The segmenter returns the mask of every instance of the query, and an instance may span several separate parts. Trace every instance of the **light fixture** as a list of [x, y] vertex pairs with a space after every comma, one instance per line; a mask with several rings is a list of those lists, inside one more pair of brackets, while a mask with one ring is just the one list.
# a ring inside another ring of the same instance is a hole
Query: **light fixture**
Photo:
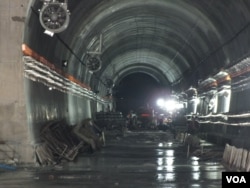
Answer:
[[44, 33], [52, 37], [54, 36], [54, 33], [50, 31], [46, 30], [45, 29]]
[[163, 107], [165, 103], [164, 99], [158, 99], [157, 102], [156, 102], [159, 107]]
[[44, 1], [42, 8], [38, 11], [40, 11], [39, 18], [40, 22], [42, 26], [45, 30], [45, 34], [47, 34], [51, 36], [53, 36], [54, 33], [59, 33], [63, 31], [68, 27], [69, 23], [70, 17], [69, 18], [70, 13], [67, 7], [67, 0], [63, 0], [63, 2], [58, 0], [43, 0], [43, 3]]
[[165, 100], [161, 98], [156, 101], [158, 102], [156, 102], [159, 107], [167, 111], [168, 112], [172, 112], [176, 110], [178, 110], [184, 108], [184, 106], [182, 102], [177, 101], [173, 99]]
[[62, 65], [63, 67], [67, 67], [68, 65], [68, 61], [66, 60], [62, 60]]

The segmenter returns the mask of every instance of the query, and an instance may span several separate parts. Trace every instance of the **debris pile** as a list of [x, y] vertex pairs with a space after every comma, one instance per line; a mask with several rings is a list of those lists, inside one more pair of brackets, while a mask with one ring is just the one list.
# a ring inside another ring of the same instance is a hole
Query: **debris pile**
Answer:
[[[40, 133], [41, 143], [35, 147], [35, 151], [36, 161], [39, 165], [49, 165], [58, 164], [63, 158], [69, 161], [73, 161], [80, 152], [88, 151], [91, 147], [92, 151], [97, 149], [97, 147], [93, 148], [93, 145], [97, 145], [98, 141], [98, 150], [101, 146], [101, 141], [100, 137], [96, 134], [95, 130], [91, 128], [91, 119], [88, 119], [75, 126], [70, 126], [66, 123], [61, 121], [62, 122], [53, 122], [49, 123], [43, 127]], [[101, 131], [101, 138], [105, 137]]]
[[19, 161], [20, 156], [19, 155], [16, 150], [16, 146], [17, 147], [19, 143], [7, 141], [0, 140], [0, 171], [3, 170], [14, 170], [16, 169], [16, 165]]

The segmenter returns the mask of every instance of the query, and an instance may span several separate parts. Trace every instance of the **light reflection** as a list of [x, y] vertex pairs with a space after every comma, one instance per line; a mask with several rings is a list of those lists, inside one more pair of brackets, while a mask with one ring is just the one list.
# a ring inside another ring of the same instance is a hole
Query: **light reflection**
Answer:
[[162, 156], [160, 155], [163, 155], [163, 151], [159, 151], [158, 154], [158, 155]]
[[[162, 172], [162, 173], [157, 174], [157, 180], [162, 181], [173, 181], [175, 178], [174, 169], [174, 165], [173, 167], [175, 157], [174, 156], [174, 150], [161, 150], [157, 152], [158, 154], [159, 155], [164, 157], [161, 157], [157, 158], [157, 171]], [[172, 145], [172, 143], [159, 143], [158, 146], [160, 147], [168, 145]]]
[[157, 176], [157, 180], [164, 180], [164, 176], [162, 174], [158, 174]]
[[165, 162], [168, 166], [173, 165], [174, 159], [173, 157], [169, 158], [171, 157], [167, 157], [166, 159], [165, 157]]
[[165, 155], [168, 157], [173, 157], [174, 155], [174, 150], [167, 150], [166, 152], [165, 150]]
[[167, 173], [165, 176], [165, 180], [169, 181], [173, 181], [174, 179], [174, 173]]
[[221, 167], [217, 166], [205, 166], [205, 170], [208, 171], [219, 171], [217, 170]]
[[200, 178], [200, 172], [197, 172], [192, 174], [194, 180], [199, 180]]
[[193, 171], [195, 171], [195, 172], [200, 170], [200, 166], [193, 166]]
[[192, 159], [190, 160], [198, 161], [199, 159], [200, 158], [194, 156], [190, 158]]
[[158, 166], [157, 169], [157, 171], [162, 171], [163, 170], [163, 166]]
[[158, 147], [172, 147], [173, 143], [171, 142], [162, 142], [164, 143], [160, 143], [159, 142]]
[[158, 166], [162, 166], [163, 164], [163, 158], [158, 158], [157, 162]]
[[174, 181], [175, 179], [175, 174], [173, 173], [165, 173], [167, 174], [162, 175], [164, 174], [157, 174], [157, 180], [160, 181]]
[[165, 166], [165, 167], [168, 173], [169, 172], [173, 172], [174, 167], [172, 166]]
[[165, 165], [167, 166], [161, 165], [163, 166], [158, 166], [157, 169], [157, 171], [164, 171], [162, 170], [169, 172], [173, 172], [174, 170], [174, 166], [170, 165], [171, 166]]
[[220, 164], [217, 162], [206, 162], [205, 164], [206, 166], [210, 166], [211, 164], [211, 166], [218, 165]]
[[195, 171], [195, 172], [200, 170], [199, 162], [196, 160], [194, 162], [193, 160], [191, 164], [192, 164], [193, 171]]
[[207, 172], [205, 176], [207, 179], [212, 180], [221, 179], [222, 177], [222, 176], [221, 172]]
[[157, 161], [158, 166], [163, 166], [164, 165], [168, 166], [172, 166], [174, 162], [174, 158], [172, 157], [168, 157], [166, 158], [158, 158]]
[[192, 187], [200, 187], [200, 185], [198, 184], [193, 184]]
[[192, 165], [196, 166], [200, 164], [199, 163], [198, 161], [192, 161]]

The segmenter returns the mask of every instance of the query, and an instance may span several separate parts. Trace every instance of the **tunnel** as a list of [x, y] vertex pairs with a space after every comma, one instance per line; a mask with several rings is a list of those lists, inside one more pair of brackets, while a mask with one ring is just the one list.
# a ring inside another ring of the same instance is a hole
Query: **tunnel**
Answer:
[[[155, 117], [156, 111], [168, 111], [173, 125], [167, 132], [151, 131], [150, 135], [155, 133], [158, 139], [172, 133], [176, 136], [185, 135], [187, 122], [191, 122], [194, 117], [199, 124], [199, 130], [197, 134], [200, 139], [224, 150], [223, 160], [230, 161], [225, 155], [234, 150], [240, 160], [250, 160], [249, 123], [249, 113], [250, 107], [248, 103], [250, 62], [249, 58], [250, 8], [250, 2], [246, 0], [143, 0], [18, 0], [12, 1], [2, 0], [0, 4], [0, 17], [1, 48], [0, 65], [2, 71], [0, 85], [2, 98], [0, 106], [0, 117], [1, 127], [0, 142], [1, 162], [9, 156], [4, 151], [10, 147], [15, 159], [22, 164], [34, 164], [34, 151], [42, 143], [41, 131], [53, 122], [62, 122], [72, 127], [89, 118], [96, 120], [97, 116], [113, 112], [126, 119], [127, 115], [133, 107], [135, 111], [142, 105], [153, 112]], [[183, 108], [172, 112], [169, 107], [176, 107], [177, 103], [172, 103], [160, 109], [155, 103], [158, 98], [175, 99]], [[136, 138], [135, 134], [141, 134], [148, 140], [147, 130], [133, 130], [127, 139]], [[250, 171], [247, 167], [237, 166], [243, 171]], [[236, 168], [235, 164], [227, 164]], [[145, 126], [143, 120], [141, 126]]]

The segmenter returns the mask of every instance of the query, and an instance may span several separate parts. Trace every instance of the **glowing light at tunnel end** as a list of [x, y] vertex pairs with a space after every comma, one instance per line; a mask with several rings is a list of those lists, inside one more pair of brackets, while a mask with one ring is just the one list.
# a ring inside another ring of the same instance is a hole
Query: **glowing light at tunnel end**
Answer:
[[173, 112], [173, 111], [184, 108], [184, 107], [183, 103], [180, 102], [174, 99], [170, 99], [164, 100], [163, 98], [159, 98], [156, 102], [157, 106], [169, 112]]

